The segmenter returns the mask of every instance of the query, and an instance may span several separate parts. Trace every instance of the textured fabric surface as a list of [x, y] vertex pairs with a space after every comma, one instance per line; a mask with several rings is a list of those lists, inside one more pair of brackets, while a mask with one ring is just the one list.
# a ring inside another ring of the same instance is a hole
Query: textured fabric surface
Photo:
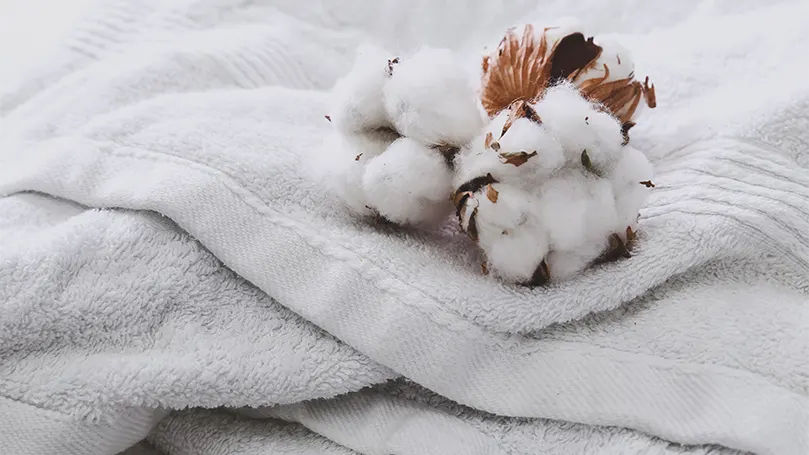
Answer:
[[[454, 2], [314, 2], [300, 13], [287, 2], [176, 1], [106, 2], [77, 28], [52, 59], [18, 87], [3, 91], [0, 171], [0, 363], [0, 420], [10, 423], [0, 443], [28, 454], [87, 446], [90, 453], [117, 453], [146, 436], [165, 453], [537, 453], [651, 453], [744, 450], [760, 453], [800, 454], [809, 452], [809, 155], [809, 80], [801, 76], [800, 44], [809, 38], [803, 22], [809, 8], [803, 1], [758, 2], [688, 1], [663, 7], [645, 2], [488, 2], [474, 7]], [[617, 36], [634, 51], [639, 74], [650, 74], [658, 87], [658, 107], [633, 130], [632, 142], [655, 159], [657, 187], [641, 217], [639, 249], [633, 259], [595, 268], [569, 282], [534, 290], [504, 285], [480, 274], [477, 254], [451, 224], [439, 232], [415, 233], [365, 225], [349, 217], [306, 166], [328, 130], [325, 91], [349, 67], [355, 47], [371, 39], [404, 53], [422, 43], [451, 46], [472, 55], [513, 22], [576, 14], [595, 32]], [[72, 425], [108, 425], [75, 432], [51, 430], [20, 432], [23, 411], [36, 423], [55, 411]], [[114, 428], [133, 414], [139, 415], [125, 431]], [[402, 375], [411, 379], [359, 391]], [[253, 409], [184, 411], [188, 407]], [[152, 425], [166, 410], [180, 410]]]

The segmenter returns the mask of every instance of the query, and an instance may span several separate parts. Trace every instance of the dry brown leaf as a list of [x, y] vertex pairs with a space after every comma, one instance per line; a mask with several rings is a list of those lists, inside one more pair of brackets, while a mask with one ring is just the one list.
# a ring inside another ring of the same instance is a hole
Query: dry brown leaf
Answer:
[[613, 250], [622, 257], [627, 258], [631, 258], [631, 255], [627, 247], [627, 245], [621, 238], [618, 234], [612, 234], [610, 237], [610, 245]]
[[468, 197], [472, 195], [472, 192], [466, 191], [464, 192], [460, 192], [454, 193], [452, 200], [453, 200], [453, 204], [457, 206], [457, 205], [461, 203], [465, 197]]
[[464, 211], [467, 202], [472, 193], [467, 191], [468, 192], [459, 192], [453, 193], [451, 200], [456, 208], [456, 215], [461, 223], [462, 221], [462, 215]]
[[547, 263], [544, 259], [537, 267], [528, 282], [522, 284], [526, 286], [531, 287], [541, 286], [547, 284], [551, 277], [549, 268]]
[[390, 59], [388, 60], [387, 67], [387, 72], [388, 76], [392, 76], [394, 67], [394, 65], [398, 64], [400, 61], [399, 57], [394, 57], [396, 58]]
[[478, 234], [476, 222], [476, 219], [478, 211], [478, 207], [475, 207], [472, 212], [469, 218], [468, 225], [466, 230], [468, 234], [473, 240], [478, 241]]
[[359, 153], [361, 154], [356, 155], [354, 159], [355, 161], [359, 161], [360, 159], [363, 154], [364, 153]]
[[487, 132], [485, 138], [484, 142], [484, 146], [486, 149], [490, 148], [493, 142], [493, 135], [491, 132]]
[[586, 39], [582, 33], [577, 32], [567, 35], [559, 41], [553, 50], [551, 61], [551, 67], [550, 76], [553, 81], [568, 79], [574, 82], [577, 77], [593, 67], [602, 53], [603, 49], [594, 43], [592, 37]]
[[649, 77], [647, 76], [642, 87], [642, 91], [645, 98], [646, 104], [651, 108], [656, 108], [656, 99], [655, 88], [653, 84], [650, 87], [649, 82]]
[[486, 187], [486, 195], [489, 200], [493, 203], [496, 203], [498, 199], [499, 193], [493, 186], [492, 184], [488, 184]]
[[611, 262], [623, 257], [624, 258], [631, 258], [631, 255], [625, 243], [618, 234], [612, 233], [608, 239], [609, 244], [607, 250], [602, 256], [602, 262]]
[[526, 101], [518, 100], [511, 104], [509, 110], [509, 114], [501, 132], [500, 138], [502, 138], [510, 128], [515, 121], [521, 118], [526, 118], [538, 124], [542, 124], [542, 121], [535, 109]]
[[632, 230], [631, 226], [627, 226], [625, 232], [627, 240], [627, 245], [628, 245], [633, 242], [636, 238], [637, 234]]
[[456, 156], [461, 149], [453, 146], [445, 145], [432, 146], [436, 150], [443, 156], [447, 165], [451, 169], [453, 169], [455, 165], [454, 160]]
[[501, 147], [499, 143], [500, 142], [495, 141], [491, 143], [490, 146], [494, 151], [499, 152], [499, 151]]
[[525, 26], [522, 36], [518, 36], [510, 29], [499, 45], [498, 54], [496, 58], [483, 57], [487, 68], [483, 75], [483, 89], [481, 95], [481, 100], [486, 111], [491, 117], [506, 108], [514, 101], [533, 99], [547, 87], [551, 66], [546, 63], [547, 44], [544, 31], [537, 42], [535, 38], [533, 26], [529, 24]]
[[622, 124], [622, 136], [623, 138], [622, 145], [624, 145], [628, 144], [629, 140], [629, 130], [636, 125], [636, 123], [631, 121], [629, 121]]
[[528, 153], [524, 151], [513, 153], [500, 153], [500, 161], [505, 164], [511, 164], [518, 167], [524, 164], [531, 158], [539, 154], [535, 151]]
[[655, 187], [654, 183], [649, 180], [645, 180], [647, 181], [643, 181], [639, 182], [640, 184], [645, 186], [648, 188], [653, 188]]
[[489, 273], [489, 271], [486, 263], [484, 262], [482, 263], [481, 264], [481, 270], [483, 275], [488, 275]]
[[641, 83], [636, 81], [632, 77], [606, 82], [606, 80], [609, 76], [609, 69], [608, 65], [604, 65], [604, 69], [605, 73], [603, 77], [591, 79], [582, 83], [579, 88], [583, 95], [590, 100], [600, 104], [603, 109], [617, 118], [622, 124], [629, 122], [636, 111], [643, 93], [643, 87]]
[[[497, 55], [488, 55], [483, 58], [483, 70], [481, 100], [486, 111], [491, 117], [507, 108], [513, 109], [503, 129], [502, 136], [516, 119], [526, 117], [517, 111], [523, 107], [519, 105], [515, 106], [515, 101], [525, 105], [541, 97], [545, 90], [556, 81], [566, 79], [577, 84], [583, 95], [617, 118], [623, 124], [630, 122], [642, 98], [650, 108], [657, 107], [654, 86], [649, 84], [648, 77], [642, 84], [634, 79], [634, 73], [623, 79], [609, 81], [609, 68], [604, 64], [604, 76], [579, 82], [582, 76], [597, 65], [603, 49], [581, 33], [572, 33], [553, 43], [549, 43], [546, 33], [551, 27], [538, 32], [530, 24], [525, 26], [522, 35], [518, 35], [512, 27], [501, 40]], [[624, 141], [628, 143], [628, 134], [624, 131]], [[617, 63], [621, 64], [620, 56]]]
[[608, 245], [605, 250], [594, 262], [597, 264], [617, 261], [622, 258], [632, 258], [629, 248], [634, 241], [635, 235], [631, 228], [627, 227], [626, 232], [627, 236], [627, 240], [625, 241], [616, 233], [611, 234], [608, 239]]
[[470, 180], [459, 186], [457, 190], [456, 189], [456, 194], [465, 193], [475, 193], [489, 184], [495, 183], [499, 183], [492, 175], [491, 173], [488, 173], [484, 176], [480, 176]]
[[485, 187], [494, 183], [499, 183], [490, 172], [485, 175], [470, 180], [458, 187], [452, 195], [452, 201], [456, 208], [456, 215], [462, 228], [468, 233], [471, 238], [477, 240], [477, 233], [476, 219], [478, 207], [474, 208], [470, 216], [466, 227], [462, 226], [469, 200], [479, 191]]

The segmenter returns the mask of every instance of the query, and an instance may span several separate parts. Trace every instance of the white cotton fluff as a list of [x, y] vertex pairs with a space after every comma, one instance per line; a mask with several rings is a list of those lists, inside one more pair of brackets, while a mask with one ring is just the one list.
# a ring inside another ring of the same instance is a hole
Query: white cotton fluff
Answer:
[[474, 89], [470, 75], [450, 50], [425, 48], [407, 58], [403, 58], [393, 69], [392, 75], [384, 88], [384, 103], [387, 114], [400, 134], [429, 145], [440, 145], [461, 146], [477, 135], [484, 124], [484, 115]]
[[362, 186], [368, 205], [384, 218], [398, 224], [420, 226], [429, 226], [446, 219], [452, 211], [452, 206], [448, 199], [451, 192], [452, 175], [446, 160], [438, 150], [405, 136], [394, 141], [383, 153], [369, 162], [363, 175]]
[[[491, 174], [499, 181], [513, 181], [516, 186], [533, 189], [565, 164], [565, 155], [561, 145], [546, 128], [528, 119], [517, 119], [508, 129], [505, 134], [501, 135], [509, 113], [503, 112], [494, 118], [485, 129], [483, 134], [474, 139], [471, 144], [456, 156], [456, 186], [477, 176]], [[503, 155], [519, 153], [537, 153], [520, 166], [503, 165]], [[485, 147], [487, 134], [491, 134], [492, 141], [498, 143], [500, 153], [494, 153]]]
[[594, 104], [582, 97], [580, 93], [572, 84], [562, 83], [548, 89], [542, 99], [534, 107], [543, 123], [564, 148], [567, 161], [580, 161], [582, 152], [586, 150], [588, 155], [594, 166], [601, 168], [610, 167], [617, 159], [622, 147], [623, 139], [620, 123], [608, 113], [598, 110]]
[[383, 98], [383, 89], [388, 80], [388, 60], [394, 57], [383, 49], [369, 45], [364, 45], [359, 48], [353, 67], [347, 74], [336, 82], [331, 94], [332, 98], [329, 113], [331, 120], [339, 130], [348, 133], [355, 133], [390, 127], [391, 123], [386, 113]]
[[[651, 181], [654, 177], [653, 167], [644, 154], [632, 146], [624, 146], [620, 158], [609, 177], [615, 197], [618, 227], [629, 227], [635, 230], [639, 210], [646, 202], [652, 189], [641, 183]], [[624, 240], [625, 235], [618, 232]]]
[[[507, 184], [495, 183], [491, 185], [497, 195], [496, 202], [492, 201], [485, 189], [475, 194], [473, 206], [477, 207], [476, 224], [479, 244], [486, 253], [490, 268], [499, 276], [509, 281], [522, 282], [529, 280], [548, 251], [548, 240], [536, 212], [536, 202], [530, 193]], [[468, 216], [465, 221], [469, 223]]]
[[546, 258], [546, 262], [550, 271], [550, 279], [553, 281], [563, 281], [574, 277], [588, 267], [605, 249], [608, 245], [607, 239], [603, 239], [582, 243], [578, 248], [570, 250], [555, 250], [550, 252]]
[[525, 152], [538, 154], [520, 166], [509, 166], [513, 169], [522, 173], [524, 177], [520, 181], [522, 186], [535, 187], [539, 182], [543, 181], [561, 168], [565, 163], [565, 156], [563, 148], [559, 142], [547, 129], [533, 121], [524, 118], [516, 120], [498, 141], [501, 155]]
[[539, 190], [538, 206], [549, 237], [550, 247], [555, 250], [573, 250], [586, 243], [606, 239], [616, 226], [616, 218], [615, 203], [610, 182], [587, 173], [582, 169], [570, 168], [563, 171], [543, 185]]
[[[476, 139], [456, 157], [455, 188], [469, 188], [468, 182], [484, 176], [489, 185], [475, 185], [474, 194], [465, 198], [466, 208], [461, 211], [461, 228], [476, 235], [480, 247], [485, 252], [489, 271], [507, 280], [518, 283], [533, 283], [542, 267], [547, 266], [544, 274], [554, 281], [569, 279], [599, 259], [610, 245], [609, 237], [616, 234], [626, 242], [626, 227], [636, 228], [638, 212], [647, 199], [649, 189], [640, 182], [651, 179], [651, 165], [642, 153], [622, 144], [621, 126], [616, 120], [585, 99], [569, 83], [550, 88], [541, 100], [532, 106], [539, 119], [519, 118], [499, 137], [508, 116], [507, 112], [497, 115]], [[503, 155], [521, 151], [538, 153], [515, 166], [502, 160]], [[496, 190], [497, 198], [487, 197], [492, 189]], [[486, 147], [494, 139], [499, 147]], [[581, 153], [587, 150], [587, 167]], [[492, 139], [486, 141], [486, 133], [492, 133]]]
[[[507, 172], [514, 172], [514, 170], [502, 167], [498, 155], [493, 153], [485, 148], [486, 135], [490, 133], [494, 138], [498, 138], [508, 117], [508, 112], [502, 112], [489, 122], [485, 127], [482, 132], [479, 131], [475, 138], [470, 142], [466, 144], [454, 158], [454, 163], [455, 171], [452, 185], [456, 188], [466, 182], [478, 176], [484, 176], [488, 173], [494, 172], [498, 173]], [[503, 179], [503, 175], [498, 176]]]
[[389, 131], [381, 130], [362, 134], [342, 134], [336, 131], [329, 135], [324, 142], [318, 163], [321, 168], [321, 174], [326, 178], [329, 185], [332, 189], [351, 211], [362, 216], [369, 216], [375, 213], [370, 209], [363, 185], [363, 176], [368, 163], [374, 158], [380, 155], [395, 141], [398, 136]]
[[[583, 23], [575, 17], [569, 16], [559, 18], [553, 21], [553, 26], [548, 28], [546, 34], [546, 40], [550, 45], [573, 33], [582, 33], [587, 37], [585, 28]], [[534, 25], [536, 31], [539, 32], [545, 30], [546, 26], [539, 24]], [[551, 46], [549, 45], [547, 53], [551, 53]]]

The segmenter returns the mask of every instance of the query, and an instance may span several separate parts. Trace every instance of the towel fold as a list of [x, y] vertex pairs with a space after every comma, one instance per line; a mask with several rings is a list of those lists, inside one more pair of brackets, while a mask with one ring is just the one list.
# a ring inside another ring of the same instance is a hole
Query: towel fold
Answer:
[[[148, 435], [155, 448], [168, 453], [250, 453], [262, 450], [295, 453], [607, 453], [732, 452], [801, 454], [809, 452], [809, 132], [809, 80], [802, 76], [801, 43], [809, 38], [803, 23], [809, 8], [803, 1], [755, 2], [687, 1], [663, 8], [638, 1], [582, 2], [491, 2], [475, 7], [417, 1], [406, 8], [396, 2], [314, 2], [301, 13], [282, 0], [234, 4], [221, 0], [186, 0], [170, 3], [112, 1], [80, 24], [54, 60], [13, 90], [3, 91], [0, 179], [0, 355], [0, 445], [18, 453], [119, 453]], [[440, 231], [418, 233], [369, 225], [350, 216], [310, 169], [328, 129], [325, 91], [349, 67], [356, 46], [375, 39], [405, 54], [420, 44], [446, 45], [470, 57], [511, 23], [538, 20], [549, 23], [561, 15], [576, 15], [595, 32], [621, 39], [634, 52], [639, 74], [650, 74], [657, 85], [658, 106], [633, 129], [632, 142], [655, 160], [657, 186], [641, 215], [638, 248], [632, 259], [595, 267], [571, 281], [535, 289], [512, 286], [481, 275], [476, 251], [451, 223]]]

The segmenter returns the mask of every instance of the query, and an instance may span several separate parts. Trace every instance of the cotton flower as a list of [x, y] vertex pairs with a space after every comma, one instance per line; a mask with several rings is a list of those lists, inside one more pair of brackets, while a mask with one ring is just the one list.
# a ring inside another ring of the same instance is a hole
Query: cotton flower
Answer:
[[471, 76], [452, 51], [445, 49], [424, 48], [411, 57], [400, 61], [393, 70], [391, 77], [384, 89], [384, 99], [386, 112], [391, 119], [396, 130], [401, 134], [429, 145], [440, 145], [461, 146], [473, 138], [484, 124], [484, 116], [475, 92]]
[[626, 256], [637, 227], [637, 215], [649, 194], [652, 175], [651, 165], [642, 153], [624, 144], [621, 122], [599, 105], [588, 99], [571, 83], [560, 83], [545, 90], [531, 101], [516, 100], [504, 111], [497, 113], [483, 132], [457, 155], [454, 201], [460, 226], [475, 240], [486, 255], [485, 269], [509, 281], [530, 285], [571, 278], [595, 262]]
[[398, 224], [428, 227], [446, 220], [453, 209], [447, 197], [451, 192], [452, 175], [446, 159], [434, 149], [408, 137], [401, 137], [391, 144], [383, 153], [369, 161], [363, 175], [362, 186], [368, 205], [384, 218]]
[[351, 71], [336, 84], [332, 92], [331, 112], [327, 117], [335, 127], [335, 132], [324, 141], [322, 166], [327, 166], [328, 182], [350, 211], [357, 215], [382, 218], [397, 224], [428, 228], [438, 225], [449, 217], [453, 207], [448, 198], [452, 190], [452, 171], [449, 165], [458, 148], [471, 140], [484, 124], [485, 116], [471, 81], [471, 76], [450, 51], [425, 48], [406, 58], [392, 56], [380, 49], [367, 46], [361, 49]]
[[329, 187], [344, 203], [353, 212], [362, 216], [371, 216], [375, 214], [369, 204], [362, 186], [362, 182], [366, 166], [370, 160], [382, 154], [399, 136], [385, 129], [362, 134], [334, 131], [328, 135], [324, 141], [320, 151], [321, 159], [316, 163], [320, 166], [317, 178], [324, 178]]
[[349, 134], [366, 132], [389, 127], [390, 121], [385, 111], [384, 104], [382, 98], [383, 88], [389, 78], [387, 60], [392, 57], [383, 49], [369, 45], [363, 45], [358, 50], [353, 66], [349, 72], [337, 81], [331, 92], [331, 102], [329, 108], [329, 119], [340, 131]]
[[652, 187], [652, 167], [644, 155], [626, 144], [641, 99], [650, 107], [655, 107], [654, 87], [634, 80], [634, 66], [629, 52], [617, 43], [586, 38], [577, 22], [568, 20], [555, 27], [539, 28], [529, 24], [509, 29], [494, 53], [483, 57], [481, 99], [490, 121], [479, 136], [457, 156], [454, 201], [460, 225], [479, 245], [488, 259], [483, 268], [508, 280], [529, 285], [571, 278], [593, 263], [629, 256], [629, 248], [636, 234], [639, 211]]
[[331, 120], [336, 128], [324, 145], [324, 166], [329, 166], [329, 183], [350, 210], [358, 215], [380, 217], [398, 224], [429, 228], [440, 224], [454, 208], [460, 227], [477, 242], [487, 258], [483, 268], [511, 282], [532, 286], [571, 278], [594, 263], [628, 257], [637, 231], [639, 212], [653, 187], [653, 169], [643, 153], [628, 145], [628, 131], [634, 124], [640, 104], [655, 107], [654, 86], [634, 80], [634, 65], [628, 51], [618, 44], [586, 37], [577, 23], [569, 20], [556, 27], [538, 28], [530, 24], [510, 29], [494, 53], [484, 57], [478, 91], [452, 51], [426, 48], [408, 57], [393, 57], [376, 48], [361, 52], [350, 73], [334, 86]]

